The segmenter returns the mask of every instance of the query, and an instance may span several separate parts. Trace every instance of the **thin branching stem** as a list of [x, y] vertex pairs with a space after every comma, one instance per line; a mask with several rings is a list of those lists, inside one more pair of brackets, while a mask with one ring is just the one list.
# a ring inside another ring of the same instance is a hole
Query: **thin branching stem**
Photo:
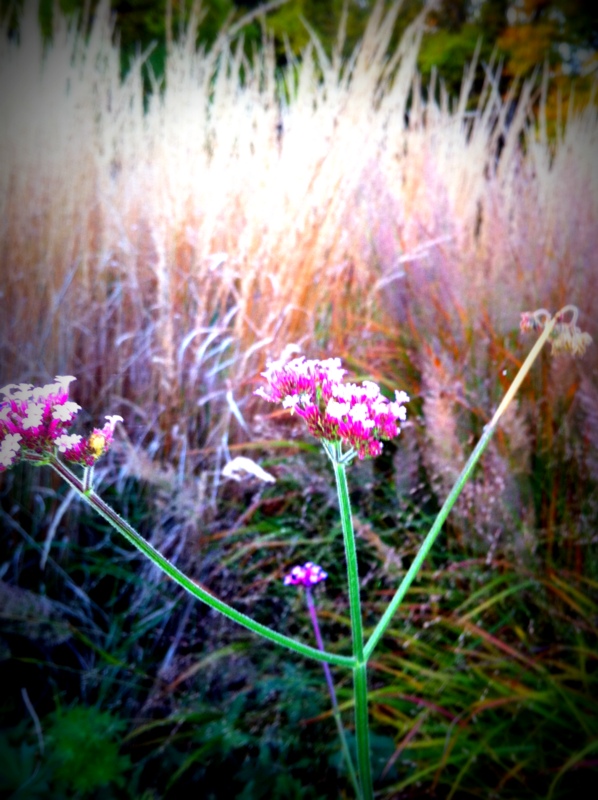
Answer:
[[494, 433], [499, 420], [511, 402], [528, 372], [553, 330], [556, 320], [556, 316], [545, 325], [544, 330], [525, 360], [479, 441], [460, 474], [455, 485], [448, 496], [431, 528], [406, 574], [386, 610], [371, 635], [364, 649], [365, 660], [369, 659], [388, 626], [431, 549], [449, 513]]
[[49, 462], [52, 467], [77, 493], [85, 501], [101, 516], [105, 519], [137, 549], [168, 576], [197, 599], [253, 632], [281, 646], [307, 657], [326, 663], [352, 668], [355, 663], [353, 658], [322, 651], [297, 641], [254, 620], [211, 594], [193, 581], [161, 554], [123, 519], [103, 500], [91, 489], [86, 490], [84, 485], [57, 457], [52, 457]]

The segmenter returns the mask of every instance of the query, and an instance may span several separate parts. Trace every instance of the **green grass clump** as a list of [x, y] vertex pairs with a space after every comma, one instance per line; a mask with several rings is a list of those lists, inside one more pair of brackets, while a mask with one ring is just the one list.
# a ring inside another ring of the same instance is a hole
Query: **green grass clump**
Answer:
[[[53, 620], [54, 627], [31, 628], [24, 613], [2, 621], [10, 651], [3, 665], [32, 671], [8, 681], [4, 701], [5, 734], [9, 754], [18, 749], [23, 782], [41, 773], [50, 781], [62, 781], [56, 762], [48, 755], [62, 729], [56, 721], [72, 713], [111, 714], [116, 723], [103, 755], [114, 768], [114, 787], [123, 774], [131, 792], [160, 787], [160, 795], [211, 785], [216, 798], [222, 774], [236, 775], [228, 789], [246, 797], [275, 796], [335, 797], [346, 781], [319, 665], [295, 662], [182, 596], [177, 588], [159, 580], [127, 550], [110, 544], [105, 527], [89, 518], [79, 530], [80, 545], [55, 538], [42, 574], [37, 567], [43, 548], [16, 528], [4, 541], [5, 583], [31, 585], [34, 599], [43, 588], [53, 605], [37, 612]], [[382, 797], [417, 796], [422, 790], [452, 797], [563, 797], [595, 774], [597, 645], [594, 621], [598, 608], [598, 582], [589, 569], [548, 571], [535, 556], [527, 561], [509, 559], [500, 541], [491, 557], [474, 556], [475, 539], [469, 547], [444, 537], [433, 551], [419, 581], [414, 585], [372, 660], [370, 685], [373, 761]], [[340, 534], [330, 478], [311, 455], [303, 473], [296, 455], [267, 465], [279, 474], [279, 484], [261, 490], [232, 527], [216, 527], [203, 540], [202, 569], [195, 576], [217, 594], [282, 631], [311, 642], [312, 636], [303, 604], [280, 580], [289, 565], [314, 555], [331, 575], [317, 598], [324, 639], [345, 652], [351, 645]], [[396, 494], [388, 474], [375, 474], [372, 462], [355, 467], [352, 478], [367, 633], [375, 624], [429, 525], [429, 514], [415, 512], [405, 494]], [[339, 704], [350, 728], [352, 698], [347, 676], [335, 669]], [[151, 524], [151, 496], [135, 505], [141, 530]], [[24, 710], [20, 686], [38, 687], [30, 698], [34, 716]], [[163, 541], [171, 549], [184, 529], [173, 527]], [[122, 502], [128, 505], [136, 494], [136, 485], [124, 484]], [[39, 753], [35, 717], [46, 740], [46, 754]]]

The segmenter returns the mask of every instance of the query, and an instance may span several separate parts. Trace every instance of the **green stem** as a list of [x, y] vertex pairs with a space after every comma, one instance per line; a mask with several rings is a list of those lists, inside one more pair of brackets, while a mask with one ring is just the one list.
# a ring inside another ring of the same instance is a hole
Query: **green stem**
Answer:
[[356, 661], [350, 657], [323, 652], [313, 647], [303, 644], [268, 627], [255, 621], [212, 595], [194, 582], [163, 556], [124, 520], [91, 489], [86, 489], [84, 484], [56, 457], [51, 457], [48, 463], [78, 494], [83, 500], [91, 505], [97, 513], [105, 519], [137, 549], [146, 556], [160, 569], [194, 597], [234, 621], [253, 632], [279, 645], [287, 648], [301, 655], [326, 663], [352, 668]]
[[353, 655], [357, 662], [363, 661], [363, 632], [361, 612], [359, 580], [356, 548], [346, 474], [345, 464], [336, 460], [332, 461], [333, 465], [339, 502], [341, 521], [344, 543], [346, 560], [353, 649]]
[[373, 785], [371, 769], [368, 706], [367, 671], [367, 662], [364, 661], [353, 668], [354, 691], [357, 758], [363, 800], [373, 800]]
[[460, 474], [455, 485], [443, 505], [434, 523], [391, 601], [367, 642], [364, 651], [366, 662], [371, 656], [373, 651], [380, 640], [416, 576], [435, 541], [449, 513], [494, 433], [500, 418], [509, 405], [552, 331], [557, 317], [547, 323], [541, 335], [528, 355], [491, 420]]
[[353, 670], [354, 684], [355, 722], [358, 767], [363, 800], [373, 799], [373, 791], [370, 760], [370, 748], [368, 714], [367, 681], [367, 667], [364, 655], [358, 564], [346, 473], [346, 461], [343, 457], [340, 443], [330, 443], [326, 451], [333, 465], [339, 503], [347, 569], [351, 625], [352, 629], [353, 656], [356, 663]]
[[[358, 800], [362, 798], [361, 791], [348, 745], [340, 711], [332, 678], [330, 667], [328, 663], [323, 663], [323, 668], [328, 689], [331, 701], [333, 716], [335, 720], [343, 754], [349, 774], [350, 779], [353, 785]], [[305, 592], [307, 605], [318, 648], [324, 652], [324, 645], [319, 626], [315, 604], [311, 590], [306, 585]]]

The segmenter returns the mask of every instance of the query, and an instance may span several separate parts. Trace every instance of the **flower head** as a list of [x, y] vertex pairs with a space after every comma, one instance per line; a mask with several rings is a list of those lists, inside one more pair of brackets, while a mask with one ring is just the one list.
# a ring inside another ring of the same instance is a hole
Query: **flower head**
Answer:
[[522, 312], [520, 316], [520, 329], [522, 333], [532, 332], [542, 330], [547, 322], [551, 319], [551, 314], [545, 309], [539, 309], [533, 312]]
[[290, 573], [285, 576], [284, 581], [284, 585], [301, 585], [308, 588], [319, 583], [328, 577], [327, 573], [318, 565], [311, 562], [307, 562], [302, 566], [298, 565], [293, 568]]
[[[575, 305], [567, 305], [555, 315], [555, 323], [550, 336], [550, 340], [553, 355], [568, 353], [574, 356], [580, 356], [584, 354], [587, 348], [592, 342], [592, 338], [587, 332], [583, 332], [577, 325], [579, 311]], [[521, 314], [520, 328], [522, 332], [542, 330], [551, 319], [550, 313], [544, 309], [540, 309], [533, 312], [525, 312]]]
[[341, 366], [340, 359], [310, 360], [300, 357], [286, 363], [275, 362], [263, 374], [268, 386], [259, 388], [255, 394], [270, 402], [280, 402], [283, 406], [304, 419], [311, 434], [329, 443], [340, 443], [348, 447], [362, 459], [379, 455], [382, 451], [382, 440], [389, 440], [400, 432], [399, 421], [405, 420], [406, 412], [403, 404], [410, 399], [405, 392], [395, 392], [395, 401], [390, 401], [383, 396], [378, 385], [370, 381], [365, 381], [360, 385], [341, 382], [346, 372]]
[[587, 348], [592, 342], [592, 337], [587, 332], [583, 332], [573, 321], [569, 322], [558, 322], [555, 326], [551, 340], [552, 350], [553, 355], [565, 354], [567, 353], [576, 356], [582, 356], [585, 352]]
[[39, 387], [28, 384], [9, 384], [0, 390], [0, 426], [0, 472], [12, 466], [21, 458], [39, 461], [58, 452], [67, 460], [90, 466], [107, 450], [111, 443], [116, 422], [122, 420], [120, 416], [106, 417], [108, 421], [102, 429], [95, 429], [88, 439], [67, 432], [80, 409], [79, 405], [69, 399], [69, 384], [76, 379], [71, 376], [57, 376], [54, 383]]

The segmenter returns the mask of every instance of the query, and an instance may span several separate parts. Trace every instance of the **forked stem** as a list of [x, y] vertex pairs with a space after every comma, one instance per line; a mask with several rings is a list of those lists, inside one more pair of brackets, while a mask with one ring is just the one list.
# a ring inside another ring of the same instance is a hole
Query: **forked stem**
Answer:
[[163, 572], [193, 596], [249, 630], [275, 643], [299, 654], [321, 662], [352, 668], [355, 663], [353, 658], [322, 651], [297, 641], [254, 620], [215, 597], [193, 581], [161, 554], [123, 519], [101, 498], [91, 489], [86, 490], [84, 482], [80, 481], [57, 457], [50, 457], [47, 462], [76, 492], [83, 500], [93, 507], [96, 512], [106, 520], [138, 550], [147, 557]]
[[[82, 481], [55, 455], [28, 453], [26, 459], [38, 465], [48, 464], [91, 506], [136, 548], [169, 577], [197, 599], [253, 632], [294, 652], [322, 663], [331, 699], [333, 712], [350, 778], [359, 800], [373, 800], [368, 709], [367, 663], [428, 555], [446, 519], [494, 433], [501, 417], [507, 409], [545, 343], [554, 331], [553, 351], [582, 354], [592, 338], [575, 327], [578, 313], [574, 306], [566, 306], [552, 318], [545, 310], [521, 316], [532, 329], [544, 327], [466, 463], [396, 592], [365, 645], [364, 640], [357, 555], [346, 473], [346, 467], [357, 453], [353, 446], [343, 452], [342, 442], [322, 439], [325, 451], [333, 466], [338, 497], [346, 559], [353, 651], [352, 657], [328, 653], [324, 649], [312, 595], [306, 584], [306, 598], [318, 648], [303, 644], [255, 621], [212, 595], [189, 578], [163, 556], [94, 492], [92, 482], [92, 468], [86, 469]], [[330, 664], [353, 669], [354, 705], [357, 757], [356, 771], [348, 746], [330, 671]], [[394, 420], [404, 419], [403, 398], [397, 393], [397, 402], [389, 404], [372, 392], [372, 385], [365, 382], [361, 392], [359, 410], [362, 416], [367, 412], [373, 414], [378, 422], [369, 419], [371, 425], [378, 424], [381, 412], [386, 414], [395, 433]], [[313, 363], [319, 364], [327, 380], [338, 381], [343, 372], [335, 361], [303, 363], [300, 359], [294, 366], [304, 381]], [[351, 422], [359, 425], [353, 431], [351, 442], [358, 441], [360, 457], [378, 454], [366, 448], [373, 444], [363, 440], [363, 421], [359, 415]], [[338, 418], [347, 412], [334, 396], [329, 402], [337, 407], [322, 424], [338, 424]], [[13, 433], [8, 455], [4, 455], [5, 464], [12, 465], [20, 437]], [[290, 379], [287, 373], [279, 375], [274, 368], [266, 373], [275, 384]], [[103, 447], [118, 417], [108, 417], [110, 430], [106, 433], [94, 432], [90, 438], [103, 436]], [[305, 401], [304, 395], [291, 394], [292, 406]], [[282, 399], [274, 393], [263, 397], [273, 402]], [[570, 312], [573, 318], [567, 323], [563, 319]], [[62, 395], [54, 402], [64, 401]]]

